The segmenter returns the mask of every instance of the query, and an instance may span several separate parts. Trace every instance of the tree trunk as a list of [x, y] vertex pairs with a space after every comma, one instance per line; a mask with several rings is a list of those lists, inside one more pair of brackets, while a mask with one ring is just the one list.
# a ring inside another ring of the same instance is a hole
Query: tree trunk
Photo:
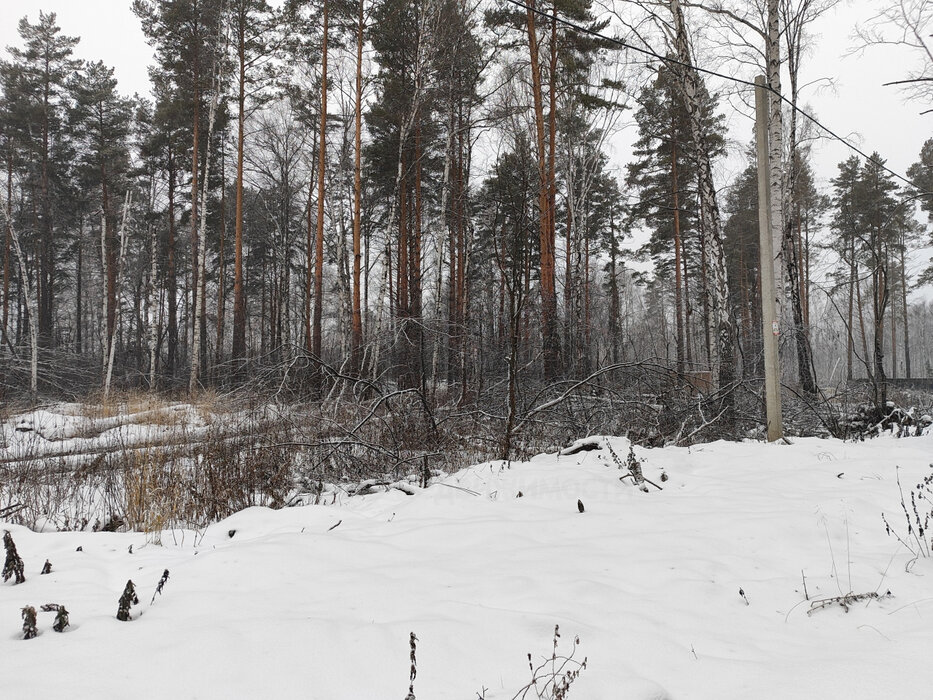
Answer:
[[902, 297], [902, 312], [904, 347], [905, 371], [905, 378], [911, 379], [911, 370], [908, 317], [907, 290], [907, 284], [905, 268], [905, 255], [906, 241], [902, 240], [900, 248], [900, 277]]
[[539, 216], [540, 264], [539, 279], [541, 299], [541, 322], [544, 362], [544, 377], [549, 380], [556, 378], [559, 372], [560, 346], [556, 318], [555, 262], [555, 245], [550, 207], [550, 179], [547, 162], [548, 154], [545, 138], [541, 72], [539, 62], [538, 40], [535, 28], [535, 0], [530, 0], [527, 12], [527, 25], [532, 83], [539, 182]]
[[774, 263], [776, 318], [779, 324], [783, 324], [785, 300], [784, 285], [784, 257], [788, 255], [788, 242], [784, 234], [784, 211], [783, 126], [780, 67], [781, 63], [779, 20], [779, 0], [767, 0], [767, 28], [765, 56], [767, 66], [769, 93], [769, 112], [768, 129], [771, 234], [775, 258]]
[[855, 291], [856, 289], [856, 303], [862, 342], [862, 361], [865, 367], [867, 376], [872, 382], [874, 376], [873, 367], [870, 361], [870, 356], [868, 351], [867, 334], [865, 326], [863, 303], [861, 292], [861, 282], [856, 279]]
[[54, 311], [54, 262], [52, 212], [50, 196], [50, 176], [49, 172], [51, 119], [50, 112], [51, 80], [49, 62], [47, 57], [43, 79], [42, 143], [40, 185], [41, 225], [39, 231], [39, 243], [37, 257], [37, 313], [29, 317], [30, 331], [34, 323], [38, 325], [38, 342], [45, 347], [51, 347], [52, 343]]
[[684, 310], [685, 359], [687, 365], [692, 368], [694, 363], [693, 356], [693, 348], [694, 340], [692, 330], [692, 318], [693, 312], [690, 294], [690, 277], [688, 273], [687, 254], [685, 242], [681, 236], [680, 252], [682, 263], [682, 271]]
[[425, 374], [423, 350], [423, 334], [421, 329], [422, 303], [421, 243], [422, 231], [422, 160], [421, 125], [419, 120], [415, 130], [415, 174], [414, 226], [411, 241], [409, 267], [410, 282], [409, 289], [409, 335], [408, 342], [415, 354], [413, 363], [417, 369], [417, 382], [423, 392], [425, 388]]
[[225, 167], [225, 152], [222, 144], [221, 163], [221, 194], [219, 228], [219, 242], [217, 272], [218, 277], [217, 290], [216, 333], [215, 368], [223, 362], [223, 350], [224, 346], [226, 293], [225, 286], [226, 262], [225, 252], [226, 238], [226, 190]]
[[246, 73], [245, 50], [246, 14], [245, 8], [241, 5], [238, 9], [237, 23], [238, 81], [237, 104], [237, 160], [234, 247], [234, 301], [232, 347], [232, 359], [239, 360], [246, 356], [246, 310], [243, 274], [243, 187], [244, 165], [245, 115], [245, 91]]
[[[782, 247], [787, 271], [787, 288], [792, 309], [797, 359], [798, 379], [805, 393], [814, 394], [818, 391], [809, 336], [806, 265], [802, 258], [804, 251], [801, 239], [801, 207], [799, 199], [798, 184], [801, 173], [801, 159], [797, 133], [797, 116], [796, 109], [798, 94], [799, 48], [795, 47], [800, 37], [790, 38], [791, 28], [785, 27], [788, 45], [787, 58], [790, 81], [790, 97], [792, 106], [789, 130], [790, 163], [791, 167], [789, 181], [786, 189], [794, 215], [785, 224]], [[769, 0], [769, 43], [772, 39], [772, 10], [776, 14], [775, 0]], [[773, 31], [777, 33], [777, 16], [773, 20]], [[776, 110], [781, 111], [780, 100]]]
[[[545, 342], [544, 355], [545, 365], [550, 365], [550, 370], [546, 369], [545, 376], [556, 377], [561, 373], [561, 349], [559, 343], [559, 331], [557, 319], [556, 278], [556, 159], [557, 107], [556, 96], [558, 61], [557, 24], [557, 13], [556, 6], [552, 5], [548, 84], [549, 88], [548, 133], [548, 164], [547, 168], [548, 190], [548, 223], [547, 244], [551, 268], [549, 285], [554, 288], [553, 297], [553, 309], [551, 321], [554, 333], [545, 335], [546, 340], [550, 335], [550, 343]], [[572, 200], [573, 194], [568, 192], [568, 199]], [[541, 252], [544, 258], [544, 245]]]
[[147, 310], [149, 362], [149, 387], [151, 392], [156, 390], [156, 377], [158, 338], [158, 299], [156, 291], [156, 286], [158, 270], [157, 264], [158, 256], [157, 239], [154, 225], [150, 222], [149, 227], [150, 259], [150, 265], [147, 294]]
[[[83, 301], [83, 218], [81, 217], [79, 228], [79, 234], [77, 244], [76, 269], [76, 318], [75, 341], [75, 352], [79, 355], [83, 353], [83, 318], [84, 314]], [[6, 314], [4, 309], [3, 329], [6, 333]]]
[[192, 330], [192, 349], [190, 361], [189, 386], [189, 394], [193, 395], [197, 390], [199, 383], [199, 372], [201, 368], [202, 338], [206, 330], [204, 320], [205, 289], [204, 284], [206, 269], [206, 245], [204, 241], [206, 232], [207, 214], [206, 208], [210, 169], [210, 144], [214, 130], [216, 112], [220, 97], [220, 83], [219, 76], [215, 76], [213, 91], [208, 118], [207, 147], [205, 155], [202, 201], [199, 210], [193, 211], [193, 218], [199, 222], [199, 235], [195, 234], [195, 241], [201, 239], [200, 254], [193, 264], [193, 290], [195, 304], [193, 316], [194, 322]]
[[359, 0], [358, 18], [356, 77], [355, 122], [354, 206], [353, 233], [353, 275], [351, 337], [351, 374], [359, 375], [362, 368], [362, 348], [363, 340], [360, 285], [361, 281], [361, 141], [362, 119], [362, 55], [364, 39], [364, 7], [363, 0]]
[[[891, 294], [891, 306], [892, 310], [891, 319], [891, 372], [890, 376], [892, 379], [897, 377], [897, 318], [895, 296]], [[889, 277], [893, 278], [893, 274], [889, 271]]]
[[[193, 123], [191, 179], [191, 230], [190, 234], [191, 252], [191, 304], [192, 314], [190, 320], [190, 326], [192, 342], [192, 352], [190, 358], [189, 391], [193, 393], [197, 380], [200, 359], [199, 354], [200, 335], [198, 331], [199, 308], [198, 304], [199, 288], [199, 247], [198, 230], [200, 168], [199, 164], [200, 108], [201, 95], [200, 54], [201, 41], [197, 19], [195, 25], [195, 35], [192, 71], [193, 91], [194, 91], [192, 125]], [[194, 11], [197, 12], [197, 0], [194, 1]]]
[[166, 366], [166, 372], [171, 379], [175, 374], [178, 349], [177, 292], [178, 285], [175, 256], [176, 241], [175, 232], [175, 206], [176, 170], [173, 148], [170, 144], [168, 172], [168, 229], [166, 283], [168, 294], [168, 342]]
[[847, 380], [850, 381], [854, 378], [853, 370], [854, 354], [854, 304], [856, 293], [857, 277], [856, 270], [857, 266], [855, 258], [855, 240], [853, 236], [849, 251], [849, 285], [847, 331]]
[[101, 182], [102, 210], [101, 222], [102, 226], [102, 264], [106, 288], [104, 307], [106, 323], [105, 347], [109, 347], [112, 337], [115, 332], [117, 307], [116, 292], [116, 279], [117, 275], [116, 264], [117, 251], [115, 237], [113, 229], [115, 224], [110, 205], [106, 168], [102, 158], [99, 165]]
[[[8, 223], [4, 230], [3, 269], [2, 332], [4, 336], [4, 346], [8, 346], [12, 343], [9, 334], [9, 302], [11, 269], [12, 235], [12, 223]], [[8, 214], [12, 212], [13, 157], [12, 145], [11, 144], [7, 162], [7, 175], [6, 210]], [[80, 286], [80, 274], [79, 276], [79, 288]]]
[[[323, 9], [322, 75], [320, 125], [318, 150], [317, 223], [315, 245], [314, 306], [312, 330], [312, 353], [319, 360], [322, 356], [323, 273], [324, 251], [324, 216], [325, 194], [326, 154], [327, 96], [328, 69], [327, 64], [328, 55], [329, 7], [328, 0], [323, 0]], [[319, 390], [321, 377], [319, 370], [316, 374], [316, 383]]]
[[25, 301], [30, 337], [31, 358], [30, 363], [30, 392], [33, 402], [38, 398], [37, 386], [38, 368], [38, 329], [36, 321], [38, 314], [38, 291], [34, 293], [28, 277], [26, 260], [21, 246], [19, 237], [13, 225], [11, 212], [8, 205], [4, 205], [2, 212], [6, 221], [10, 241], [18, 263], [21, 287]]
[[674, 240], [675, 258], [675, 306], [676, 328], [676, 350], [677, 370], [681, 375], [684, 371], [684, 334], [682, 300], [681, 246], [679, 188], [678, 167], [678, 155], [676, 139], [671, 139], [671, 173]]
[[[129, 190], [125, 199], [119, 235], [119, 255], [116, 265], [115, 294], [119, 295], [120, 287], [122, 283], [123, 271], [127, 245], [128, 233], [128, 223], [132, 201], [132, 196]], [[104, 402], [108, 399], [111, 386], [117, 337], [115, 332], [110, 334], [107, 347], [106, 370], [103, 391]], [[119, 306], [115, 310], [115, 322], [119, 322]]]
[[[728, 284], [724, 251], [722, 243], [719, 211], [713, 179], [707, 137], [700, 113], [698, 77], [693, 67], [680, 0], [670, 0], [675, 28], [675, 46], [682, 68], [678, 71], [682, 96], [689, 121], [693, 140], [697, 148], [696, 156], [698, 171], [700, 201], [705, 243], [708, 248], [707, 263], [709, 270], [710, 283], [708, 287], [709, 306], [717, 331], [717, 341], [715, 345], [717, 353], [718, 384], [721, 389], [727, 387], [735, 379], [734, 354], [734, 331], [728, 307]], [[722, 400], [728, 408], [734, 399], [729, 391]]]
[[620, 310], [618, 280], [618, 248], [615, 237], [615, 219], [613, 214], [610, 210], [610, 235], [611, 239], [610, 246], [609, 309], [609, 343], [611, 360], [614, 365], [620, 361], [619, 352], [619, 346], [621, 342], [620, 333]]

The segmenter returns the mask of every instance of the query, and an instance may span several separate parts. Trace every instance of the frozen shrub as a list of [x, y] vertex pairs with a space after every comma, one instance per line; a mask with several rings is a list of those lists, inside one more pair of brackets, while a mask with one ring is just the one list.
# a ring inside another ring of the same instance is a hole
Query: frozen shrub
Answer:
[[14, 584], [25, 583], [24, 568], [24, 563], [17, 551], [10, 532], [6, 531], [3, 538], [4, 547], [6, 552], [5, 562], [2, 573], [3, 581], [6, 582], [11, 578], [15, 578]]
[[70, 625], [69, 613], [63, 604], [49, 603], [41, 606], [41, 610], [44, 612], [56, 612], [56, 617], [53, 626], [53, 630], [60, 633], [64, 631], [64, 629]]
[[117, 619], [121, 621], [130, 621], [132, 618], [130, 612], [131, 606], [139, 604], [139, 600], [135, 590], [135, 586], [132, 580], [128, 580], [122, 595], [119, 600], [118, 606]]
[[36, 612], [35, 608], [27, 605], [21, 611], [23, 622], [23, 638], [27, 640], [35, 638], [38, 634]]

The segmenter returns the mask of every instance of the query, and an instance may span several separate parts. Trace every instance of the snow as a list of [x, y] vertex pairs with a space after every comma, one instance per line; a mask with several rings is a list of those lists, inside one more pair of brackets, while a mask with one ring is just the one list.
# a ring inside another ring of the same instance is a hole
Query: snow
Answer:
[[[551, 654], [553, 625], [560, 624], [560, 651], [569, 652], [575, 634], [588, 664], [568, 695], [579, 699], [902, 698], [925, 696], [933, 684], [933, 640], [926, 617], [933, 612], [933, 561], [917, 560], [885, 532], [880, 513], [903, 535], [906, 528], [896, 481], [896, 465], [906, 491], [931, 472], [933, 436], [898, 439], [884, 437], [862, 443], [801, 438], [792, 445], [720, 442], [691, 448], [635, 449], [647, 478], [663, 487], [642, 492], [619, 472], [609, 447], [624, 464], [630, 445], [622, 438], [595, 438], [600, 449], [538, 456], [525, 463], [485, 463], [436, 480], [428, 487], [338, 498], [333, 505], [245, 510], [200, 532], [174, 530], [157, 533], [34, 532], [7, 524], [27, 567], [24, 585], [0, 584], [0, 697], [309, 698], [328, 700], [405, 697], [409, 683], [409, 631], [418, 636], [416, 697], [440, 699], [510, 699], [529, 679], [527, 652], [537, 661]], [[20, 608], [53, 602], [67, 606], [73, 625], [62, 635], [51, 630], [55, 614], [39, 612], [39, 637], [22, 641]], [[811, 600], [877, 591], [880, 599], [808, 612], [801, 571]], [[128, 578], [137, 583], [140, 601], [130, 622], [116, 621], [117, 601]], [[162, 594], [149, 604], [164, 568], [171, 572]], [[52, 574], [38, 575], [46, 558], [53, 564]]]
[[129, 448], [163, 442], [196, 439], [205, 435], [208, 429], [195, 408], [188, 404], [168, 404], [162, 407], [133, 410], [123, 407], [112, 416], [86, 415], [84, 406], [77, 404], [57, 404], [49, 407], [31, 411], [0, 422], [0, 457], [7, 459], [30, 457], [68, 457], [91, 454], [114, 447]]

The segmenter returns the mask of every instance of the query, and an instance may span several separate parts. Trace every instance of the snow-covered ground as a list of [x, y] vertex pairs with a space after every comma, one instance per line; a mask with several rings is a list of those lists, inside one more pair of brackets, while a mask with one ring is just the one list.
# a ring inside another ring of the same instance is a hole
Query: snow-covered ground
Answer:
[[[646, 477], [664, 488], [642, 492], [621, 476], [607, 446], [624, 462], [629, 443], [620, 437], [601, 440], [599, 449], [568, 456], [542, 455], [525, 463], [479, 465], [442, 479], [410, 496], [398, 490], [283, 510], [249, 509], [198, 533], [39, 533], [7, 525], [26, 564], [26, 583], [0, 585], [0, 698], [296, 698], [328, 700], [403, 699], [409, 682], [409, 631], [418, 636], [416, 695], [419, 699], [510, 699], [529, 679], [527, 652], [537, 661], [551, 654], [553, 625], [561, 625], [560, 651], [569, 651], [575, 634], [588, 664], [568, 696], [582, 699], [922, 698], [933, 693], [933, 561], [922, 558], [905, 571], [912, 555], [884, 530], [882, 511], [896, 530], [907, 535], [896, 479], [897, 465], [905, 492], [933, 470], [933, 436], [895, 440], [886, 436], [863, 444], [804, 438], [791, 445], [717, 443], [689, 448], [637, 449]], [[72, 626], [62, 635], [51, 630], [54, 614], [39, 612], [39, 637], [22, 641], [20, 608], [54, 602], [68, 607]], [[116, 621], [117, 601], [128, 578], [138, 584], [140, 601], [130, 622]], [[844, 608], [834, 604], [807, 614], [813, 603], [850, 593], [881, 595]], [[162, 595], [149, 604], [163, 569], [171, 570]], [[47, 558], [53, 573], [38, 575]]]

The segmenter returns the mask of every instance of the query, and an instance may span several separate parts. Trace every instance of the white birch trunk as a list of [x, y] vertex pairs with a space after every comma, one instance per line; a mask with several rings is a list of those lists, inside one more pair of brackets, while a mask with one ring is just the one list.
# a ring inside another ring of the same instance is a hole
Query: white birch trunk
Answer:
[[784, 323], [785, 292], [784, 275], [784, 189], [785, 183], [783, 163], [784, 158], [780, 63], [779, 0], [768, 0], [767, 7], [766, 61], [767, 65], [769, 91], [769, 126], [768, 130], [770, 202], [771, 210], [771, 235], [774, 254], [773, 262], [775, 286], [776, 319], [780, 325]]
[[154, 228], [150, 223], [149, 230], [150, 252], [150, 268], [147, 289], [147, 321], [149, 326], [148, 331], [149, 367], [149, 383], [150, 391], [154, 392], [156, 388], [156, 368], [158, 337], [158, 316], [157, 312], [158, 302], [156, 293], [157, 265], [157, 241]]
[[119, 234], [119, 253], [115, 294], [116, 302], [114, 326], [113, 332], [110, 337], [106, 365], [104, 388], [103, 395], [105, 402], [109, 396], [112, 379], [117, 333], [120, 321], [121, 311], [120, 299], [121, 293], [125, 258], [128, 236], [128, 225], [132, 200], [132, 193], [127, 190]]
[[30, 392], [33, 400], [37, 399], [38, 350], [38, 301], [27, 273], [27, 265], [18, 234], [13, 224], [9, 203], [5, 201], [2, 211], [7, 224], [17, 261], [21, 283], [25, 291], [27, 316], [28, 316], [31, 355], [30, 360]]
[[199, 210], [197, 214], [199, 218], [199, 236], [198, 283], [194, 291], [195, 297], [195, 304], [192, 328], [192, 348], [189, 378], [189, 394], [194, 394], [198, 388], [201, 348], [200, 317], [204, 303], [201, 280], [203, 280], [206, 268], [206, 246], [205, 242], [207, 215], [207, 200], [210, 169], [210, 145], [214, 131], [216, 112], [220, 96], [219, 75], [215, 83], [209, 111], [208, 129], [205, 152], [205, 161]]
[[720, 388], [734, 379], [733, 331], [728, 306], [728, 289], [724, 250], [722, 242], [720, 217], [714, 184], [706, 135], [701, 121], [699, 80], [693, 66], [683, 13], [679, 0], [670, 0], [670, 7], [673, 17], [675, 50], [681, 65], [677, 67], [680, 89], [689, 120], [692, 137], [695, 143], [702, 222], [705, 234], [709, 282], [707, 289], [710, 312], [717, 331], [716, 342], [711, 344], [711, 368], [714, 379]]

